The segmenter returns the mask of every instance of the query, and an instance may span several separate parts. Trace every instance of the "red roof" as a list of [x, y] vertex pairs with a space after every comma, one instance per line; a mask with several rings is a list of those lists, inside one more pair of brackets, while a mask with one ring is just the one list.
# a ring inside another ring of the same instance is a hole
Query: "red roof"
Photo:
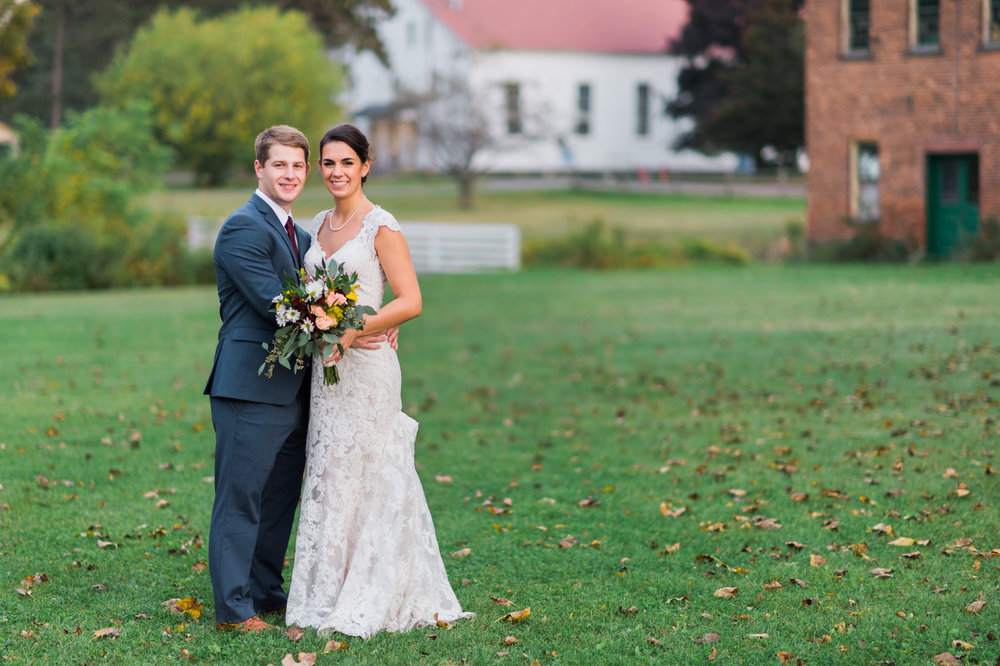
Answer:
[[679, 35], [688, 18], [688, 4], [683, 0], [421, 0], [433, 14], [470, 47], [480, 49], [498, 48], [520, 50], [574, 51], [612, 53], [665, 53], [669, 40]]

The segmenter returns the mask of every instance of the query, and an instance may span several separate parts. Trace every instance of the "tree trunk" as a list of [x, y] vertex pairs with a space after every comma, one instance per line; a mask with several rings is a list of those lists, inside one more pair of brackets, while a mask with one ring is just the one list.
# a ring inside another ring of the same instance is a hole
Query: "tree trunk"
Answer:
[[473, 206], [473, 177], [471, 173], [467, 172], [462, 172], [457, 175], [459, 191], [459, 208], [463, 210], [470, 210]]
[[63, 6], [59, 5], [55, 8], [56, 14], [56, 30], [54, 44], [52, 79], [52, 103], [50, 127], [54, 130], [61, 125], [62, 87], [62, 67], [65, 24], [65, 15]]

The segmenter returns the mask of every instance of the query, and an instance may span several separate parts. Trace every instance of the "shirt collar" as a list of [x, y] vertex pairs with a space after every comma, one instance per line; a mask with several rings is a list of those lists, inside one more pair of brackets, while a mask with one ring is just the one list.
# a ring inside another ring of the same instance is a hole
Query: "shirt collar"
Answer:
[[283, 227], [286, 223], [288, 217], [292, 216], [289, 210], [287, 213], [283, 208], [271, 199], [259, 188], [254, 192], [265, 201], [274, 212], [279, 221], [279, 222]]

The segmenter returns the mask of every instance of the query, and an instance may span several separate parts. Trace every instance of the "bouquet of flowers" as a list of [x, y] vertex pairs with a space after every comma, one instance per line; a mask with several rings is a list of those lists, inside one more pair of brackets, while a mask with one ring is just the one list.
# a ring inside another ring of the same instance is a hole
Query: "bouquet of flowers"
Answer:
[[[275, 312], [276, 321], [279, 327], [271, 344], [263, 343], [268, 354], [257, 372], [271, 378], [276, 363], [293, 370], [292, 360], [294, 356], [294, 372], [304, 368], [306, 357], [324, 355], [323, 349], [328, 345], [335, 345], [343, 352], [339, 339], [348, 329], [362, 329], [364, 325], [363, 315], [376, 313], [372, 307], [357, 305], [357, 274], [346, 275], [341, 264], [333, 275], [324, 266], [317, 266], [314, 276], [309, 276], [304, 268], [300, 270], [299, 279], [285, 278], [281, 293], [273, 299], [271, 311]], [[327, 385], [335, 384], [340, 380], [336, 364], [324, 365], [324, 378]]]

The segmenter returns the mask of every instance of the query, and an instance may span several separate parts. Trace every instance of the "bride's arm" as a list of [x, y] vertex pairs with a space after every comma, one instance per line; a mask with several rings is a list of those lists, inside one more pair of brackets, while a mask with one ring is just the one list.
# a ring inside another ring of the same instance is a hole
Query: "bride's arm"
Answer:
[[[420, 315], [422, 308], [422, 300], [419, 285], [404, 236], [401, 232], [391, 230], [382, 225], [379, 229], [374, 242], [376, 252], [394, 296], [393, 300], [386, 304], [375, 314], [366, 316], [364, 330], [348, 330], [341, 338], [341, 343], [345, 350], [350, 347], [358, 337], [378, 333], [397, 327], [401, 324]], [[339, 354], [334, 350], [334, 361], [339, 360]]]

